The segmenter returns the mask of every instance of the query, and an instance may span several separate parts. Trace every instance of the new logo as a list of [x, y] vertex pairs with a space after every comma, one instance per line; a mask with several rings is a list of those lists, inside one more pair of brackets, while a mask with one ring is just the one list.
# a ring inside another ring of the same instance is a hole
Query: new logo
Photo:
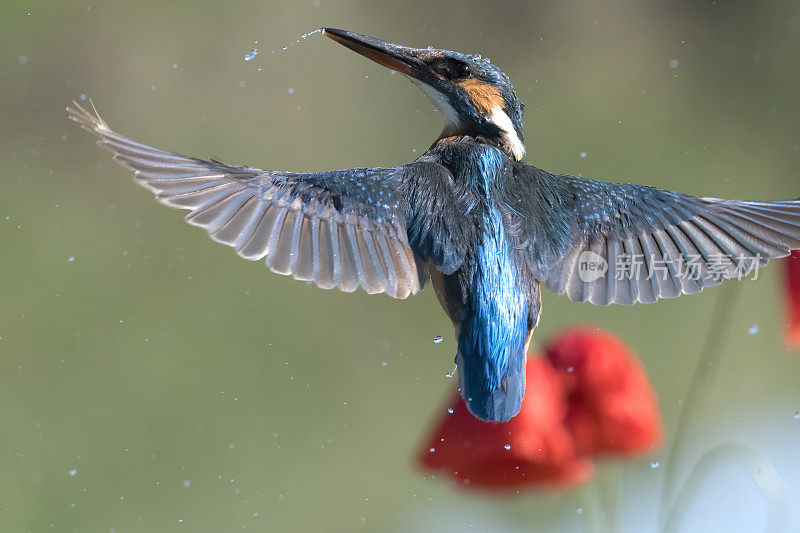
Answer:
[[608, 270], [608, 263], [603, 257], [596, 253], [587, 250], [581, 253], [578, 259], [578, 275], [582, 282], [589, 283], [604, 277]]

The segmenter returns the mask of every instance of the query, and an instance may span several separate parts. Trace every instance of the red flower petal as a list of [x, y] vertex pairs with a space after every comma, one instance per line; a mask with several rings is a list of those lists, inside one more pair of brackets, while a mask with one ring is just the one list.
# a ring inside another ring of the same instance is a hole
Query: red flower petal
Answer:
[[469, 487], [492, 489], [515, 489], [538, 484], [563, 487], [584, 482], [592, 476], [592, 464], [587, 460], [576, 456], [573, 440], [563, 423], [567, 408], [559, 379], [548, 363], [540, 359], [529, 359], [526, 370], [526, 393], [520, 413], [507, 423], [487, 423], [479, 421], [469, 413], [462, 399], [458, 397], [452, 404], [453, 414], [446, 413], [418, 459], [424, 470], [443, 470]]
[[786, 261], [787, 298], [788, 326], [786, 337], [786, 344], [791, 348], [800, 348], [800, 251], [795, 251]]
[[546, 355], [555, 369], [561, 374], [568, 399], [568, 412], [565, 420], [572, 433], [579, 454], [615, 453], [632, 454], [651, 451], [661, 442], [663, 432], [655, 395], [641, 365], [624, 343], [609, 333], [586, 328], [572, 330], [562, 334], [549, 344]]

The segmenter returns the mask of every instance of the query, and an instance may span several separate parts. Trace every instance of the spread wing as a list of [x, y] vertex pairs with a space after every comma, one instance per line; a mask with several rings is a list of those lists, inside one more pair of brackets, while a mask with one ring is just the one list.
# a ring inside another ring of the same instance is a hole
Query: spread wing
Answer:
[[506, 201], [518, 220], [517, 241], [529, 273], [549, 288], [576, 301], [588, 301], [597, 305], [646, 303], [701, 291], [705, 287], [717, 285], [728, 279], [751, 277], [771, 258], [783, 257], [800, 247], [800, 201], [757, 202], [697, 197], [640, 185], [617, 184], [564, 175], [555, 175], [531, 166], [519, 164], [506, 193]]
[[90, 113], [75, 102], [75, 107], [67, 109], [70, 118], [98, 137], [98, 144], [114, 154], [114, 160], [135, 171], [135, 181], [155, 193], [157, 201], [171, 207], [192, 210], [185, 218], [188, 223], [204, 228], [211, 238], [234, 248], [239, 256], [252, 260], [264, 259], [271, 271], [314, 283], [325, 290], [335, 287], [350, 293], [360, 286], [368, 293], [384, 292], [395, 298], [404, 298], [421, 290], [428, 277], [427, 269], [409, 247], [405, 224], [405, 202], [399, 192], [405, 168], [362, 168], [303, 174], [230, 165], [217, 160], [206, 161], [150, 147], [131, 140], [111, 130], [95, 111]]

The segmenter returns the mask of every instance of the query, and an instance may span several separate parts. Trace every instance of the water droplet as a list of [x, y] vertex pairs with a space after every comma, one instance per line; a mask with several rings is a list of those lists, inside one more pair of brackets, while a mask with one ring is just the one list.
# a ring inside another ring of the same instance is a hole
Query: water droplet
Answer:
[[250, 61], [254, 59], [257, 55], [258, 54], [258, 50], [257, 48], [253, 48], [248, 52], [244, 55], [245, 62], [246, 61]]
[[25, 54], [23, 54], [18, 56], [18, 62], [21, 64], [27, 64], [29, 60], [27, 55]]
[[798, 411], [794, 413], [794, 419], [800, 420], [800, 411]]
[[447, 411], [449, 414], [453, 414], [454, 412], [455, 411], [451, 408], [448, 408]]
[[504, 447], [507, 451], [511, 450], [511, 445], [509, 444], [505, 444]]
[[755, 335], [759, 333], [759, 328], [758, 324], [754, 324], [748, 329], [748, 333], [751, 335]]
[[77, 473], [77, 469], [70, 469], [68, 473], [70, 477], [74, 477]]
[[679, 64], [679, 62], [677, 59], [673, 59], [669, 61], [669, 66], [671, 69], [675, 69], [678, 68]]
[[81, 93], [80, 98], [82, 101], [86, 101], [87, 100], [87, 96], [86, 94], [82, 94]]
[[576, 514], [581, 515], [583, 512], [583, 508], [580, 507], [576, 509]]
[[294, 94], [295, 92], [295, 88], [289, 88], [288, 90], [288, 94]]
[[240, 80], [238, 84], [239, 87], [242, 88], [246, 87], [246, 81], [244, 80]]
[[586, 158], [587, 156], [587, 152], [581, 152], [579, 155], [580, 158]]
[[72, 256], [68, 258], [68, 262], [74, 262], [75, 260], [75, 256]]
[[188, 479], [187, 479], [183, 481], [182, 484], [183, 487], [187, 488], [191, 486], [191, 481]]
[[429, 452], [432, 453], [436, 452], [435, 451], [435, 449], [436, 448], [433, 447], [429, 448]]
[[443, 342], [443, 336], [439, 335], [438, 335], [434, 337], [433, 341], [435, 344], [439, 344]]
[[658, 461], [652, 461], [650, 464], [650, 465], [652, 469], [656, 469], [660, 467], [660, 462]]

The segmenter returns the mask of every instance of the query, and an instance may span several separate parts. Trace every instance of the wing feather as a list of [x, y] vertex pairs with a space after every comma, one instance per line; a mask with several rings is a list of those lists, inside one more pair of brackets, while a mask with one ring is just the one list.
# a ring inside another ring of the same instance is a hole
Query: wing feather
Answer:
[[427, 278], [427, 268], [410, 247], [406, 229], [404, 200], [397, 192], [407, 171], [404, 167], [372, 169], [366, 168], [304, 174], [263, 170], [227, 164], [214, 159], [208, 161], [161, 150], [132, 140], [110, 129], [95, 111], [91, 113], [76, 103], [68, 111], [70, 118], [98, 137], [98, 145], [112, 152], [116, 161], [134, 171], [136, 182], [154, 193], [159, 202], [170, 207], [191, 210], [184, 219], [190, 224], [204, 228], [213, 240], [233, 247], [238, 255], [250, 260], [262, 260], [275, 272], [312, 282], [325, 289], [335, 288], [350, 292], [361, 286], [369, 294], [384, 292], [394, 297], [404, 298], [421, 290]]
[[[689, 196], [645, 186], [604, 182], [572, 176], [556, 175], [518, 162], [509, 190], [515, 192], [508, 199], [519, 219], [518, 249], [531, 276], [576, 301], [588, 301], [598, 305], [648, 303], [685, 294], [692, 294], [730, 279], [742, 278], [765, 265], [769, 259], [784, 257], [800, 247], [800, 200], [770, 202], [730, 200]], [[581, 254], [587, 251], [608, 264], [608, 271], [602, 279], [581, 280]]]

